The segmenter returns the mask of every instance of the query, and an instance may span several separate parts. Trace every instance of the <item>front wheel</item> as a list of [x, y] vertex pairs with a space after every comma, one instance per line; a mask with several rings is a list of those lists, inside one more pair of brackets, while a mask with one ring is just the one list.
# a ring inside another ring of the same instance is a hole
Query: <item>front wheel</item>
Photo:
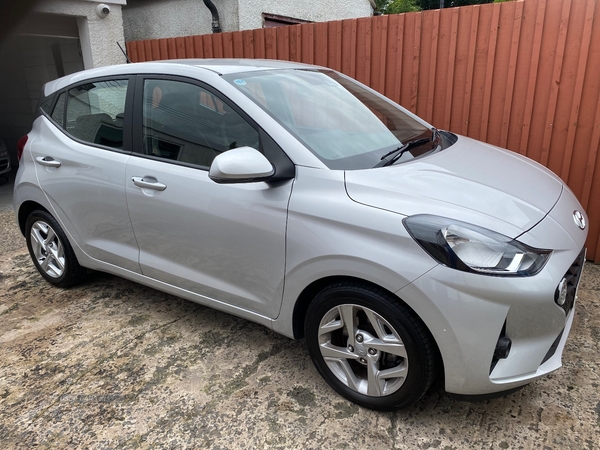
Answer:
[[309, 307], [305, 324], [305, 334], [309, 352], [317, 369], [332, 388], [348, 399], [367, 408], [384, 411], [394, 410], [409, 406], [420, 399], [433, 382], [435, 375], [436, 358], [431, 336], [422, 323], [409, 308], [392, 295], [382, 290], [362, 283], [350, 284], [340, 283], [326, 288], [317, 295]]
[[31, 257], [37, 269], [46, 280], [59, 287], [66, 288], [76, 284], [84, 278], [86, 273], [84, 269], [80, 266], [63, 230], [53, 216], [42, 210], [36, 210], [29, 215], [26, 224], [26, 235], [27, 246]]

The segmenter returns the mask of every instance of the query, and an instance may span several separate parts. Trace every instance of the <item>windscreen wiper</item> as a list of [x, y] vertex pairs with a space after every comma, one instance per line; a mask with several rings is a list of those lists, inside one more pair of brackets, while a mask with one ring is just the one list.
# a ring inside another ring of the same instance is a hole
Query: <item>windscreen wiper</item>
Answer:
[[438, 132], [435, 128], [431, 137], [427, 138], [422, 138], [410, 141], [396, 148], [385, 154], [381, 158], [381, 162], [374, 167], [382, 167], [391, 165], [397, 161], [404, 153], [414, 148], [435, 140], [438, 136]]

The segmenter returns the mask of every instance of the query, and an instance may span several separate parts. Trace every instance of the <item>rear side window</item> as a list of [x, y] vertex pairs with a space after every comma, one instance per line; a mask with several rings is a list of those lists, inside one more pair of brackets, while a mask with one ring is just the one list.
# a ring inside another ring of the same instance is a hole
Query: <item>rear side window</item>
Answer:
[[50, 114], [53, 101], [54, 100], [54, 96], [53, 95], [43, 100], [40, 104], [40, 108], [45, 112], [48, 114]]
[[[66, 123], [64, 127], [69, 134], [85, 142], [119, 149], [123, 149], [123, 124], [128, 80], [111, 80], [109, 81], [93, 82], [78, 86], [68, 91], [67, 96]], [[61, 99], [60, 97], [51, 117], [59, 123], [63, 123], [60, 109]]]
[[55, 120], [60, 126], [64, 128], [64, 111], [65, 105], [66, 93], [63, 92], [59, 97], [51, 116], [53, 120]]

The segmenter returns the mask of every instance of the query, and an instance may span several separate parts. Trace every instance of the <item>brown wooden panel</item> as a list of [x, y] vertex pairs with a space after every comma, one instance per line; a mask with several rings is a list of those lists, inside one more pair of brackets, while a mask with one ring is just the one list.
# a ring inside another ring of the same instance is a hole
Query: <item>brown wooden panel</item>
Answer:
[[233, 43], [233, 33], [222, 33], [223, 56], [225, 58], [233, 58], [234, 56]]
[[263, 59], [266, 57], [265, 48], [265, 33], [266, 29], [257, 29], [253, 31], [254, 45], [254, 58], [258, 58]]
[[253, 30], [246, 30], [241, 32], [243, 40], [243, 58], [254, 58], [254, 34]]
[[301, 61], [302, 53], [302, 29], [301, 25], [290, 26], [289, 31], [290, 52], [289, 56], [291, 61], [295, 61], [297, 62]]
[[[183, 39], [185, 39], [185, 52], [186, 58], [194, 58], [194, 41], [193, 36], [187, 36]], [[158, 41], [157, 43], [157, 49], [158, 47]], [[160, 54], [160, 51], [157, 53]]]
[[145, 41], [144, 42], [144, 49], [146, 61], [151, 61], [157, 59], [152, 57], [152, 50], [151, 41], [149, 40]]
[[405, 15], [390, 15], [388, 18], [388, 31], [386, 55], [385, 86], [384, 94], [396, 102], [400, 102], [400, 87], [402, 71], [402, 59], [401, 55], [403, 43], [403, 25]]
[[[458, 27], [460, 10], [454, 7], [451, 11], [452, 16], [451, 23], [448, 58], [448, 64], [446, 89], [444, 101], [445, 101], [444, 116], [441, 127], [446, 130], [451, 129], [452, 108], [453, 102], [454, 82], [458, 36]], [[441, 53], [444, 55], [447, 53]]]
[[277, 28], [284, 28], [282, 27], [273, 27], [265, 29], [264, 39], [265, 49], [265, 57], [269, 59], [277, 59]]
[[379, 16], [373, 18], [371, 30], [372, 30], [371, 49], [370, 80], [370, 87], [371, 87], [379, 92], [385, 92], [385, 74], [387, 69], [386, 65], [387, 41], [388, 36], [387, 32], [388, 16]]
[[138, 44], [136, 41], [126, 42], [126, 47], [128, 56], [131, 62], [140, 62], [139, 56], [138, 53], [138, 47], [137, 49]]
[[[501, 4], [494, 4], [492, 7], [492, 14], [490, 22], [491, 23], [489, 33], [488, 42], [486, 67], [484, 76], [485, 80], [483, 84], [483, 100], [479, 138], [484, 141], [488, 141], [488, 128], [492, 95], [492, 85], [494, 78], [494, 66], [496, 55], [498, 33], [500, 17]], [[503, 79], [499, 77], [500, 81]]]
[[354, 77], [356, 69], [356, 60], [357, 24], [356, 19], [351, 19], [342, 21], [342, 72], [349, 76]]
[[213, 40], [213, 57], [216, 58], [223, 58], [224, 56], [223, 41], [223, 35], [222, 33], [212, 34]]
[[328, 22], [327, 38], [328, 40], [328, 49], [327, 53], [328, 59], [327, 66], [335, 70], [341, 71], [342, 65], [342, 22], [339, 21]]
[[328, 66], [328, 25], [326, 22], [314, 23], [314, 64], [324, 66]]
[[167, 43], [168, 57], [168, 59], [176, 59], [177, 57], [177, 51], [175, 39], [171, 38], [167, 38], [169, 39], [166, 39]]
[[356, 65], [355, 78], [359, 81], [368, 85], [370, 85], [371, 60], [371, 31], [372, 20], [369, 18], [361, 18], [357, 20], [357, 35], [356, 58]]
[[194, 57], [197, 58], [204, 58], [204, 51], [202, 39], [202, 36], [196, 35], [198, 36], [193, 36], [194, 48]]
[[213, 42], [212, 35], [208, 34], [210, 35], [203, 35], [202, 38], [202, 43], [204, 58], [213, 58]]
[[276, 27], [277, 39], [277, 59], [286, 60], [290, 60], [290, 27]]
[[521, 27], [523, 20], [523, 2], [516, 2], [514, 9], [514, 17], [512, 27], [509, 62], [506, 87], [504, 93], [505, 95], [500, 137], [499, 146], [506, 148], [508, 143], [508, 136], [514, 91], [518, 52], [521, 33]]
[[548, 165], [549, 155], [553, 132], [556, 127], [555, 121], [556, 119], [557, 105], [561, 75], [565, 51], [567, 32], [567, 26], [569, 19], [571, 0], [563, 0], [563, 8], [560, 17], [560, 22], [558, 32], [558, 40], [556, 46], [556, 50], [554, 58], [554, 64], [550, 86], [550, 94], [547, 109], [544, 134], [542, 143], [542, 147], [539, 160], [543, 165]]
[[584, 19], [583, 30], [581, 37], [581, 47], [579, 51], [573, 97], [569, 119], [567, 138], [562, 156], [562, 161], [561, 178], [567, 182], [569, 181], [569, 173], [575, 144], [575, 140], [579, 125], [579, 115], [582, 99], [583, 90], [591, 41], [591, 37], [595, 6], [595, 2], [587, 2]]
[[468, 41], [467, 72], [465, 81], [464, 92], [462, 123], [462, 134], [468, 135], [470, 120], [471, 100], [473, 88], [473, 81], [478, 31], [480, 6], [476, 5], [472, 10], [470, 25], [470, 33], [468, 37]]
[[182, 37], [176, 37], [178, 38], [174, 38], [176, 47], [176, 52], [177, 58], [185, 58], [186, 55], [185, 50], [185, 39]]
[[233, 33], [233, 54], [234, 58], [243, 58], [244, 56], [244, 47], [243, 36], [242, 32], [235, 32], [237, 33]]
[[314, 24], [310, 23], [311, 24], [306, 24], [300, 25], [301, 33], [301, 52], [300, 61], [309, 64], [313, 64], [315, 59], [314, 31]]

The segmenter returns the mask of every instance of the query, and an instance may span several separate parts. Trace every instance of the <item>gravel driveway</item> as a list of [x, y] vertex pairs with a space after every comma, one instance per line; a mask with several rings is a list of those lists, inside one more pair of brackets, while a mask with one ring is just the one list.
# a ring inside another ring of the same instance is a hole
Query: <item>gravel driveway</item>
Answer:
[[390, 449], [394, 448], [483, 449], [599, 449], [600, 441], [600, 266], [587, 263], [583, 277], [575, 321], [561, 370], [505, 398], [478, 403], [456, 402], [436, 387], [413, 408], [394, 413], [376, 413], [347, 402], [332, 391], [315, 371], [303, 344], [278, 335], [263, 327], [106, 274], [94, 274], [84, 285], [68, 290], [53, 288], [39, 276], [32, 265], [11, 211], [0, 212], [0, 423], [1, 449], [18, 448], [248, 448], [324, 449], [335, 448]]

